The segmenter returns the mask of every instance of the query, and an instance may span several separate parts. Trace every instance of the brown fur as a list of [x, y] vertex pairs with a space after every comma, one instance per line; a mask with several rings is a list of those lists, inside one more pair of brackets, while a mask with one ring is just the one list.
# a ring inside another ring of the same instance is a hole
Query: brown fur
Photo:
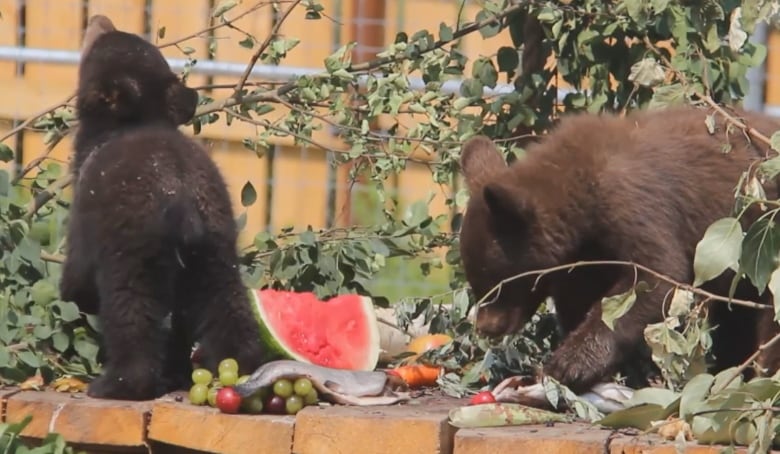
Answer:
[[[84, 312], [98, 313], [101, 326], [101, 351], [107, 359], [103, 373], [90, 384], [88, 394], [93, 397], [138, 400], [155, 398], [172, 389], [187, 389], [191, 375], [190, 350], [195, 341], [201, 342], [204, 366], [215, 372], [219, 361], [230, 356], [238, 360], [242, 374], [253, 372], [264, 361], [259, 334], [239, 271], [239, 260], [236, 248], [237, 229], [229, 195], [219, 170], [201, 146], [177, 129], [194, 116], [198, 94], [178, 80], [157, 48], [137, 35], [118, 31], [105, 16], [93, 16], [86, 31], [80, 68], [77, 104], [80, 123], [74, 142], [74, 199], [68, 223], [67, 252], [60, 284], [61, 298], [76, 302]], [[164, 320], [170, 313], [172, 327], [169, 333], [164, 328]]]
[[[719, 116], [716, 134], [707, 133], [704, 110], [678, 107], [670, 110], [636, 112], [624, 118], [607, 115], [573, 115], [565, 118], [541, 143], [530, 145], [527, 156], [508, 166], [488, 138], [478, 136], [464, 145], [460, 162], [471, 195], [459, 239], [466, 276], [477, 298], [481, 298], [502, 280], [527, 271], [552, 267], [582, 260], [610, 260], [635, 261], [685, 284], [693, 281], [693, 261], [696, 245], [711, 222], [732, 214], [735, 188], [743, 171], [766, 151], [764, 144], [749, 145], [742, 130], [732, 129], [727, 136], [725, 124]], [[546, 297], [552, 297], [565, 338], [546, 364], [543, 371], [579, 393], [608, 378], [641, 352], [645, 325], [662, 320], [662, 306], [673, 286], [646, 273], [635, 274], [632, 268], [606, 265], [585, 267], [548, 274], [534, 286], [534, 276], [504, 285], [495, 302], [477, 310], [477, 329], [486, 335], [497, 336], [519, 331]], [[771, 313], [711, 302], [710, 316], [714, 325], [715, 370], [740, 363], [757, 348], [758, 314]], [[601, 321], [601, 298], [629, 290], [637, 278], [651, 285], [651, 291], [639, 293], [633, 308], [616, 322], [613, 332]], [[768, 134], [780, 128], [780, 123], [761, 115], [741, 113], [753, 127]], [[734, 273], [729, 272], [705, 284], [705, 289], [726, 296]], [[750, 282], [742, 281], [735, 297], [769, 303], [767, 291], [761, 299]], [[777, 196], [776, 185], [766, 188], [769, 198]], [[769, 324], [762, 337], [775, 332], [776, 324]], [[728, 140], [733, 150], [723, 154], [722, 145]], [[746, 216], [746, 225], [755, 218], [755, 210]]]

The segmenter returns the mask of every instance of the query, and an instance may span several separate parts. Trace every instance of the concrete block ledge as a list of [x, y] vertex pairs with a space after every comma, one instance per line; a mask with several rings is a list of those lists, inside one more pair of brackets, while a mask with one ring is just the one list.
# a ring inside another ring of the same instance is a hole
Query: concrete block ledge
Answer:
[[[186, 393], [176, 393], [148, 402], [113, 401], [92, 399], [83, 394], [72, 394], [43, 391], [24, 391], [9, 388], [0, 390], [0, 421], [17, 422], [30, 414], [34, 418], [22, 435], [35, 442], [53, 431], [59, 433], [70, 443], [91, 453], [127, 452], [192, 453], [336, 454], [491, 454], [495, 453], [598, 454], [675, 454], [679, 452], [673, 442], [629, 431], [609, 431], [582, 423], [470, 429], [457, 429], [447, 423], [448, 410], [467, 401], [438, 396], [424, 397], [405, 405], [369, 407], [307, 407], [295, 416], [255, 415], [226, 415], [208, 407], [196, 407], [186, 403]], [[694, 454], [715, 454], [721, 452], [723, 446], [707, 446], [689, 443], [684, 452]], [[736, 449], [736, 453], [745, 453], [746, 449]]]

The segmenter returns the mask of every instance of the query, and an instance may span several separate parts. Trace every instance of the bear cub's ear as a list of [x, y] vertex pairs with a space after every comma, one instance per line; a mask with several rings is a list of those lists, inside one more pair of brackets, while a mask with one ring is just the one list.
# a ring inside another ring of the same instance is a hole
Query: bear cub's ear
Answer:
[[109, 32], [117, 31], [117, 30], [111, 20], [107, 17], [103, 15], [94, 15], [90, 17], [84, 33], [81, 54], [86, 55], [96, 40], [101, 36]]
[[462, 148], [460, 164], [464, 177], [471, 193], [475, 193], [483, 186], [487, 183], [493, 180], [496, 174], [503, 169], [507, 168], [506, 162], [501, 154], [490, 139], [485, 136], [475, 136], [467, 141]]
[[511, 181], [503, 180], [486, 183], [482, 189], [482, 195], [484, 200], [492, 215], [497, 219], [501, 221], [499, 224], [506, 222], [507, 226], [516, 228], [520, 225], [526, 225], [534, 220], [534, 215], [533, 205], [522, 189]]

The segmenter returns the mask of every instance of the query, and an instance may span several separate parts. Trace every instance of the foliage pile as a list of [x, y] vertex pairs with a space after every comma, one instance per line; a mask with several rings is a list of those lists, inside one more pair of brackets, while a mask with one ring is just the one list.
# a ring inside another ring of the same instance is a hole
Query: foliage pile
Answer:
[[[350, 177], [362, 180], [379, 198], [382, 220], [371, 225], [257, 232], [252, 244], [241, 250], [246, 284], [314, 292], [321, 298], [345, 292], [370, 293], [371, 282], [393, 261], [414, 259], [424, 277], [437, 268], [450, 272], [449, 292], [435, 295], [419, 295], [394, 302], [402, 328], [419, 316], [431, 323], [431, 331], [451, 333], [457, 342], [429, 356], [454, 371], [442, 379], [443, 388], [454, 394], [487, 385], [510, 373], [529, 373], [557, 343], [549, 313], [536, 314], [528, 332], [491, 344], [474, 336], [467, 315], [475, 303], [461, 274], [456, 231], [467, 196], [456, 175], [461, 142], [480, 132], [495, 138], [509, 159], [523, 156], [521, 134], [543, 134], [563, 111], [605, 112], [693, 103], [714, 107], [738, 101], [747, 93], [746, 70], [763, 62], [767, 48], [747, 41], [759, 21], [774, 20], [776, 2], [757, 0], [688, 0], [481, 1], [476, 17], [463, 17], [465, 0], [461, 0], [457, 23], [441, 23], [438, 29], [401, 33], [372, 61], [352, 62], [353, 42], [326, 58], [321, 73], [296, 77], [283, 84], [248, 83], [244, 75], [224, 94], [216, 87], [203, 89], [198, 114], [191, 125], [195, 134], [208, 124], [225, 121], [255, 124], [258, 134], [244, 139], [243, 144], [261, 158], [277, 137], [291, 137], [309, 147], [329, 149], [317, 139], [329, 128], [348, 147], [330, 151], [334, 165], [351, 165]], [[0, 342], [0, 381], [19, 381], [39, 370], [48, 378], [65, 373], [89, 376], [99, 371], [95, 338], [100, 329], [90, 317], [81, 317], [73, 304], [59, 300], [56, 289], [68, 203], [68, 177], [60, 165], [44, 157], [16, 173], [0, 170]], [[683, 393], [675, 413], [692, 414], [685, 389], [694, 388], [699, 408], [723, 408], [738, 381], [710, 394], [704, 391], [707, 376], [696, 375], [708, 343], [697, 287], [679, 283], [675, 309], [664, 322], [648, 327], [646, 334], [665, 379], [668, 393]], [[754, 283], [775, 293], [780, 285], [775, 259], [780, 232], [774, 219], [778, 204], [765, 198], [749, 178], [738, 195], [740, 206], [762, 202], [772, 209], [744, 235], [732, 217], [714, 224], [697, 249], [696, 285], [730, 267], [746, 274]], [[300, 14], [311, 20], [330, 20], [328, 13], [316, 0], [260, 1], [239, 12], [236, 1], [222, 1], [213, 9], [210, 30], [228, 27], [240, 31], [234, 21], [261, 8], [275, 8], [277, 20], [272, 32], [263, 40], [247, 33], [239, 43], [208, 38], [212, 55], [218, 46], [242, 46], [255, 52], [245, 74], [258, 62], [277, 65], [298, 48], [300, 39], [275, 33], [289, 15]], [[386, 188], [386, 182], [412, 162], [423, 162], [430, 170], [432, 182], [442, 187], [450, 214], [432, 216], [426, 199], [404, 208]], [[46, 132], [44, 139], [51, 150], [76, 123], [68, 101], [23, 124], [0, 142], [0, 161], [19, 159], [9, 141], [26, 125]], [[756, 430], [714, 435], [713, 439], [765, 446], [778, 424], [770, 411], [746, 419]], [[500, 47], [491, 55], [465, 55], [458, 45], [467, 34], [487, 38], [508, 32], [514, 45]], [[747, 384], [738, 407], [763, 402], [763, 410], [775, 404], [775, 380]], [[607, 301], [604, 320], [614, 320], [633, 302], [632, 293]], [[189, 59], [185, 76], [198, 65], [196, 53], [179, 39], [162, 45], [175, 46]], [[257, 190], [248, 182], [239, 196], [248, 210], [257, 200]], [[778, 157], [766, 162], [756, 177], [769, 178], [780, 170]], [[780, 135], [762, 130], [754, 136], [780, 150]], [[458, 92], [446, 91], [444, 83], [462, 79]], [[501, 83], [513, 84], [514, 90], [489, 94]], [[659, 419], [669, 413], [668, 398], [657, 412]], [[423, 80], [424, 90], [412, 89], [412, 77]], [[386, 295], [375, 294], [378, 304], [388, 305]], [[717, 416], [699, 416], [713, 424]], [[156, 35], [165, 39], [164, 27]]]
[[74, 454], [77, 452], [71, 447], [67, 446], [65, 441], [62, 436], [55, 433], [48, 433], [37, 446], [33, 447], [28, 446], [24, 441], [21, 436], [22, 431], [29, 425], [32, 420], [32, 416], [28, 416], [18, 423], [13, 424], [5, 423], [0, 423], [0, 449], [3, 453], [26, 454]]

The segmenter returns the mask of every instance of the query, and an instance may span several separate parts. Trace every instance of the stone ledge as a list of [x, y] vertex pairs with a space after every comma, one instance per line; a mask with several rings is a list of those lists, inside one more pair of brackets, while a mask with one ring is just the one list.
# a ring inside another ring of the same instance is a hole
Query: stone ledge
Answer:
[[[663, 440], [655, 436], [636, 436], [626, 435], [606, 429], [600, 429], [582, 423], [558, 424], [552, 426], [520, 426], [497, 428], [461, 429], [455, 434], [453, 454], [487, 454], [495, 452], [521, 452], [555, 454], [677, 454], [677, 448], [674, 442]], [[723, 446], [713, 446], [699, 445], [692, 442], [687, 445], [684, 453], [689, 454], [719, 454]], [[747, 454], [746, 448], [738, 448], [732, 451], [736, 454]]]
[[230, 453], [262, 452], [266, 454], [290, 454], [292, 445], [295, 420], [294, 416], [223, 414], [213, 408], [174, 402], [160, 402], [154, 406], [149, 427], [149, 439], [177, 446], [211, 452]]
[[[518, 452], [564, 454], [677, 454], [676, 445], [654, 436], [628, 435], [590, 426], [584, 423], [469, 429], [457, 429], [447, 423], [448, 410], [467, 401], [440, 397], [424, 397], [402, 406], [350, 407], [345, 406], [307, 407], [296, 416], [252, 415], [226, 415], [208, 407], [196, 407], [186, 403], [186, 393], [177, 393], [149, 402], [109, 401], [62, 393], [0, 389], [1, 422], [18, 422], [30, 413], [34, 418], [22, 435], [38, 440], [51, 431], [59, 432], [69, 444], [91, 447], [90, 452], [140, 451], [157, 453], [182, 452], [297, 454], [365, 453], [444, 454], [491, 454], [495, 452]], [[706, 446], [690, 443], [683, 452], [693, 454], [719, 454], [722, 446]], [[736, 449], [736, 453], [747, 453], [746, 449]]]
[[426, 406], [424, 400], [415, 405], [393, 406], [361, 407], [336, 406], [325, 408], [308, 407], [303, 410], [296, 416], [293, 451], [297, 454], [337, 454], [346, 452], [345, 447], [362, 447], [364, 451], [379, 454], [401, 453], [408, 454], [452, 453], [452, 443], [456, 428], [448, 424], [448, 410], [453, 406], [434, 403]]
[[149, 413], [154, 402], [129, 402], [92, 399], [83, 394], [74, 394], [51, 392], [23, 391], [12, 395], [6, 399], [4, 422], [14, 423], [22, 421], [27, 415], [33, 415], [32, 420], [21, 435], [33, 438], [42, 438], [51, 432], [60, 433], [69, 443], [130, 447], [144, 446], [146, 442], [146, 431]]

